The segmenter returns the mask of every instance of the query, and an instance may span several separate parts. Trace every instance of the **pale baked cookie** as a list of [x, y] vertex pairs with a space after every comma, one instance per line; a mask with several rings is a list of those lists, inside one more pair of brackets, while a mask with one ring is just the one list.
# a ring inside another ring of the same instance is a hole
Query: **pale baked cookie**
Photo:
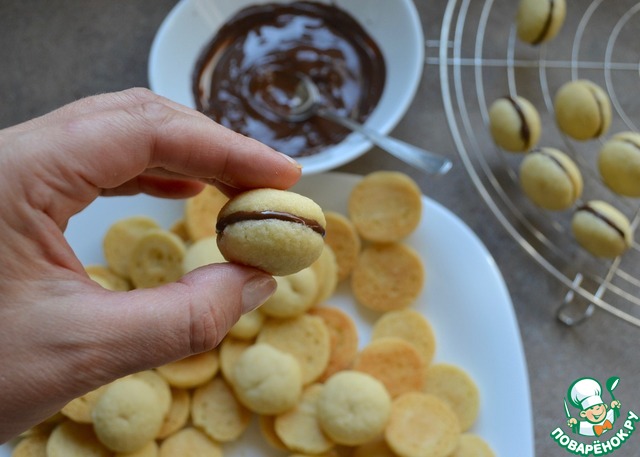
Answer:
[[197, 195], [188, 199], [185, 204], [184, 215], [184, 222], [186, 231], [192, 241], [196, 241], [206, 237], [215, 237], [216, 233], [215, 228], [215, 221], [220, 210], [229, 199], [226, 195], [213, 185], [208, 185]]
[[159, 405], [163, 413], [163, 415], [167, 413], [171, 407], [172, 399], [171, 389], [167, 381], [154, 370], [146, 370], [129, 376], [138, 379], [148, 384], [154, 391], [157, 396]]
[[422, 359], [425, 368], [430, 365], [434, 357], [437, 344], [434, 331], [432, 326], [425, 316], [413, 309], [403, 309], [405, 310], [390, 311], [381, 315], [372, 327], [371, 339], [376, 340], [381, 338], [392, 337], [401, 338], [409, 342], [416, 348]]
[[103, 386], [77, 398], [68, 403], [61, 409], [61, 413], [65, 416], [76, 422], [83, 423], [92, 423], [92, 412], [95, 405], [107, 386]]
[[554, 105], [557, 124], [561, 131], [574, 139], [583, 141], [597, 138], [606, 133], [610, 127], [612, 115], [611, 103], [605, 91], [592, 81], [582, 79], [568, 82], [561, 86], [555, 96]]
[[93, 425], [97, 438], [109, 449], [116, 452], [133, 452], [139, 450], [150, 442], [154, 440], [161, 428], [164, 418], [164, 413], [153, 388], [143, 381], [132, 377], [127, 377], [110, 384], [100, 397], [93, 409]]
[[293, 356], [298, 362], [301, 371], [303, 384], [305, 385], [317, 380], [327, 367], [331, 349], [329, 332], [321, 317], [304, 314], [297, 317], [288, 319], [270, 319], [266, 321], [256, 340], [259, 343], [265, 343]]
[[359, 341], [358, 332], [355, 322], [351, 317], [339, 308], [328, 306], [320, 306], [311, 309], [309, 313], [322, 318], [328, 330], [330, 338], [330, 354], [328, 363], [326, 368], [320, 377], [318, 381], [324, 381], [337, 372], [346, 369], [350, 367], [357, 354]]
[[307, 197], [291, 192], [273, 189], [255, 189], [243, 193], [230, 200], [220, 211], [216, 225], [218, 246], [225, 258], [231, 262], [253, 266], [275, 276], [287, 276], [310, 266], [320, 255], [324, 246], [325, 220], [322, 210], [317, 204]]
[[233, 325], [228, 334], [231, 337], [240, 339], [249, 340], [255, 338], [261, 329], [266, 318], [265, 314], [258, 308], [242, 315], [237, 322]]
[[361, 445], [373, 439], [381, 434], [388, 422], [391, 409], [391, 398], [382, 383], [366, 373], [348, 370], [337, 373], [327, 380], [322, 391], [317, 403], [318, 420], [323, 431], [336, 443], [351, 446]]
[[105, 259], [109, 268], [119, 276], [127, 278], [129, 275], [129, 267], [130, 263], [132, 246], [134, 246], [139, 238], [149, 230], [160, 228], [155, 220], [149, 217], [143, 216], [134, 216], [119, 220], [110, 226], [103, 239], [103, 251]]
[[520, 40], [530, 44], [537, 45], [551, 40], [558, 34], [566, 18], [566, 5], [565, 0], [520, 0], [516, 21], [517, 34]]
[[240, 357], [248, 348], [252, 346], [253, 342], [249, 340], [240, 339], [227, 336], [223, 340], [219, 346], [220, 371], [224, 377], [229, 383], [233, 384], [234, 380], [233, 377], [236, 363]]
[[275, 428], [275, 418], [278, 416], [268, 415], [260, 415], [258, 419], [259, 423], [259, 428], [262, 436], [269, 445], [275, 449], [283, 451], [288, 451], [287, 447], [282, 441], [276, 433]]
[[462, 433], [459, 438], [458, 444], [453, 453], [448, 457], [494, 457], [496, 455], [487, 442], [483, 438], [476, 434], [470, 433]]
[[573, 216], [571, 225], [573, 234], [578, 243], [589, 252], [597, 257], [614, 258], [625, 252], [633, 244], [633, 235], [629, 221], [625, 215], [607, 202], [596, 200], [592, 200], [577, 209]]
[[335, 255], [338, 268], [338, 281], [342, 281], [348, 278], [356, 264], [361, 248], [361, 240], [355, 227], [349, 218], [339, 213], [331, 211], [326, 211], [325, 216], [327, 225], [325, 239], [325, 243], [330, 246]]
[[537, 144], [540, 138], [541, 132], [541, 123], [538, 111], [530, 101], [520, 96], [506, 96], [497, 99], [492, 103], [489, 109], [489, 122], [490, 132], [495, 143], [504, 150], [511, 152], [525, 152], [529, 150]]
[[252, 411], [261, 414], [279, 414], [292, 408], [298, 401], [302, 391], [302, 373], [298, 362], [293, 356], [267, 344], [255, 344], [244, 351], [236, 363], [233, 376], [233, 387], [239, 401]]
[[406, 340], [395, 337], [387, 337], [374, 340], [364, 347], [357, 356], [353, 364], [353, 370], [364, 372], [372, 376], [382, 382], [392, 398], [411, 391], [420, 391], [424, 385], [425, 379], [425, 367], [421, 355], [413, 345]]
[[545, 147], [531, 152], [525, 157], [520, 166], [519, 180], [524, 193], [533, 203], [542, 208], [557, 211], [570, 208], [582, 194], [583, 186], [582, 174], [573, 160], [565, 153], [555, 148]]
[[458, 417], [461, 431], [467, 431], [475, 422], [479, 413], [480, 407], [480, 392], [475, 382], [467, 372], [461, 368], [451, 364], [439, 363], [433, 365], [428, 369], [423, 391], [428, 394], [432, 394], [446, 401]]
[[191, 243], [192, 241], [190, 234], [188, 233], [184, 219], [178, 219], [169, 227], [169, 231], [175, 234], [182, 240], [186, 243]]
[[168, 382], [170, 386], [187, 389], [196, 387], [205, 383], [212, 379], [218, 371], [219, 367], [219, 363], [218, 350], [212, 350], [192, 355], [183, 359], [157, 367], [156, 371]]
[[47, 442], [46, 449], [46, 457], [112, 457], [112, 452], [103, 445], [97, 438], [92, 426], [88, 424], [81, 424], [70, 421], [65, 421], [56, 426], [52, 432]]
[[377, 311], [387, 311], [405, 309], [414, 302], [422, 290], [425, 279], [425, 270], [421, 259], [414, 249], [403, 243], [389, 243], [387, 244], [374, 244], [369, 246], [362, 251], [357, 264], [351, 275], [351, 289], [358, 302], [367, 308]]
[[192, 427], [187, 427], [166, 438], [160, 445], [159, 457], [175, 457], [179, 456], [186, 457], [222, 457], [223, 453], [221, 447], [202, 432]]
[[129, 267], [129, 276], [135, 288], [147, 288], [162, 285], [177, 280], [184, 274], [183, 267], [183, 260], [186, 250], [184, 242], [176, 235], [164, 229], [152, 229], [140, 236], [131, 248], [131, 255]]
[[313, 384], [305, 388], [298, 404], [290, 410], [275, 417], [274, 429], [277, 435], [289, 450], [316, 455], [329, 451], [335, 446], [335, 443], [328, 438], [321, 429], [317, 416], [317, 403], [323, 389], [323, 384]]
[[185, 426], [189, 418], [190, 413], [191, 397], [190, 391], [185, 389], [171, 388], [171, 406], [168, 412], [165, 416], [160, 430], [157, 435], [156, 439], [164, 439], [176, 432]]
[[21, 439], [16, 445], [11, 454], [11, 457], [47, 457], [47, 443], [50, 435], [43, 433], [34, 433]]
[[351, 457], [398, 457], [389, 447], [385, 440], [383, 434], [382, 436], [354, 448]]
[[604, 183], [612, 190], [618, 194], [630, 197], [640, 197], [640, 134], [635, 132], [623, 132], [615, 135], [603, 145], [599, 152], [598, 159], [598, 168]]
[[298, 316], [304, 313], [315, 304], [315, 300], [317, 296], [319, 287], [317, 276], [311, 267], [307, 267], [295, 273], [285, 276], [274, 277], [277, 283], [277, 288], [275, 292], [260, 308], [261, 312], [268, 316], [279, 318], [289, 318]]
[[113, 457], [157, 457], [159, 454], [159, 446], [155, 441], [151, 441], [146, 445], [138, 451], [123, 453], [116, 453]]
[[215, 236], [211, 237], [205, 237], [194, 242], [187, 247], [183, 258], [182, 267], [184, 272], [187, 273], [205, 265], [220, 263], [225, 263], [226, 261], [222, 254], [221, 254], [217, 245], [217, 241]]
[[316, 276], [318, 285], [318, 290], [314, 301], [314, 305], [322, 303], [332, 296], [337, 287], [338, 281], [338, 266], [336, 257], [331, 247], [326, 243], [319, 258], [312, 264], [311, 268], [314, 272]]
[[126, 279], [116, 274], [108, 268], [102, 265], [89, 265], [85, 267], [85, 271], [91, 279], [99, 284], [106, 289], [114, 291], [127, 291], [131, 289], [131, 286]]
[[211, 438], [217, 442], [229, 442], [237, 440], [249, 426], [251, 415], [250, 411], [238, 402], [232, 389], [222, 377], [217, 377], [206, 384], [195, 389], [193, 393], [193, 400], [191, 406], [191, 417], [194, 425], [201, 429]]
[[360, 236], [368, 241], [379, 242], [387, 242], [398, 241], [406, 237], [414, 231], [420, 222], [422, 211], [422, 198], [421, 190], [413, 179], [404, 173], [392, 171], [377, 171], [369, 174], [356, 184], [349, 197], [348, 204], [349, 216]]
[[385, 430], [385, 438], [390, 448], [398, 455], [404, 457], [420, 457], [424, 456], [437, 457], [447, 457], [455, 450], [461, 432], [456, 415], [446, 403], [435, 396], [417, 392], [411, 392], [394, 399], [388, 424]]

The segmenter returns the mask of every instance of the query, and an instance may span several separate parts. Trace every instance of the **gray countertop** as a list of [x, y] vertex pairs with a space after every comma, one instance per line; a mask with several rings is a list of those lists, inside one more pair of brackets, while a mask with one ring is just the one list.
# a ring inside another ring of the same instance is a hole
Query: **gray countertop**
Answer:
[[[554, 317], [567, 288], [528, 255], [498, 221], [473, 184], [458, 152], [460, 144], [450, 132], [447, 116], [447, 97], [441, 89], [440, 34], [447, 5], [446, 0], [419, 0], [418, 5], [427, 41], [427, 59], [422, 83], [408, 112], [393, 133], [399, 138], [443, 153], [453, 160], [454, 168], [448, 175], [441, 177], [425, 177], [376, 149], [340, 169], [360, 174], [384, 168], [395, 169], [409, 173], [418, 181], [424, 193], [447, 207], [469, 225], [491, 252], [505, 279], [515, 308], [526, 356], [529, 373], [537, 456], [566, 454], [548, 435], [565, 421], [562, 399], [573, 380], [589, 375], [604, 382], [610, 376], [619, 376], [622, 380], [615, 394], [625, 408], [640, 410], [640, 365], [634, 355], [640, 329], [600, 310], [579, 326], [568, 328]], [[67, 0], [2, 0], [0, 7], [0, 128], [29, 119], [83, 96], [137, 86], [148, 86], [147, 60], [153, 37], [165, 16], [175, 4], [175, 0], [133, 0], [129, 1], [89, 0], [78, 2]], [[503, 27], [487, 27], [485, 40], [508, 40], [508, 25], [502, 21]], [[614, 455], [639, 455], [640, 437], [632, 436], [634, 442], [615, 451]], [[634, 2], [609, 0], [611, 4], [620, 6], [612, 15], [627, 11]], [[502, 20], [507, 21], [512, 17], [515, 1], [503, 2], [507, 6]], [[631, 77], [632, 88], [638, 93], [638, 69]], [[521, 406], [516, 404], [511, 407], [513, 420], [517, 421]], [[631, 61], [638, 62], [637, 44]], [[485, 129], [481, 123], [474, 128]]]

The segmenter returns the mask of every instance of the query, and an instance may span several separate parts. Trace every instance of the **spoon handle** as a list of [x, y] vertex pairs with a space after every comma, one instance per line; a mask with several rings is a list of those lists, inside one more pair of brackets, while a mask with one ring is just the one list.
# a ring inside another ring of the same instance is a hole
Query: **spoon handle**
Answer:
[[452, 168], [452, 162], [446, 158], [431, 152], [388, 136], [382, 135], [348, 118], [339, 116], [327, 110], [321, 109], [316, 113], [322, 117], [361, 134], [365, 136], [373, 143], [404, 162], [432, 174], [445, 174]]

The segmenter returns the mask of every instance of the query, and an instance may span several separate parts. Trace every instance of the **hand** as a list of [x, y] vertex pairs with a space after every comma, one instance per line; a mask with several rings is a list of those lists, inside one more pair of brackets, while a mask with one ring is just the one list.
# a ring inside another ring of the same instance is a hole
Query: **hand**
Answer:
[[621, 402], [618, 400], [613, 400], [611, 403], [611, 408], [615, 409], [619, 409], [621, 406]]
[[123, 292], [109, 292], [90, 280], [62, 235], [68, 220], [100, 195], [127, 195], [143, 192], [160, 197], [183, 198], [197, 194], [206, 182], [214, 183], [229, 193], [256, 187], [288, 188], [300, 178], [300, 168], [295, 162], [259, 143], [225, 129], [203, 115], [141, 89], [96, 96], [81, 100], [37, 119], [0, 131], [0, 257], [3, 266], [0, 278], [0, 443], [57, 412], [66, 402], [114, 379], [215, 347], [242, 313], [259, 306], [274, 291], [275, 283], [271, 277], [254, 269], [233, 265], [206, 266], [188, 274], [179, 281], [158, 288]]
[[572, 417], [568, 419], [567, 424], [569, 427], [573, 427], [577, 425], [578, 423], [577, 419], [576, 419]]

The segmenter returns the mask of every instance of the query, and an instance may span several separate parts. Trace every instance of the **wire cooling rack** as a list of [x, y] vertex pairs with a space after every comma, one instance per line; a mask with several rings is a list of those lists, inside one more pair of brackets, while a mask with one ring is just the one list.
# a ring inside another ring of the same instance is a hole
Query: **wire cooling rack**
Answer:
[[[505, 152], [495, 146], [488, 131], [488, 108], [497, 97], [519, 95], [531, 101], [539, 110], [542, 121], [542, 135], [539, 145], [556, 147], [568, 153], [579, 164], [585, 183], [582, 200], [601, 199], [611, 203], [628, 216], [637, 239], [640, 235], [636, 229], [640, 221], [640, 200], [617, 196], [602, 184], [596, 165], [598, 151], [608, 136], [621, 131], [639, 131], [640, 113], [640, 4], [634, 0], [567, 0], [567, 18], [559, 35], [552, 41], [538, 47], [518, 41], [514, 24], [518, 3], [514, 0], [449, 0], [445, 10], [439, 39], [427, 40], [426, 64], [439, 68], [441, 88], [448, 124], [464, 165], [481, 196], [506, 230], [535, 260], [566, 286], [567, 294], [559, 298], [557, 317], [567, 325], [575, 325], [590, 317], [598, 307], [640, 328], [640, 246], [637, 241], [622, 257], [606, 261], [595, 258], [578, 246], [571, 233], [570, 224], [573, 209], [562, 212], [551, 212], [535, 207], [521, 192], [518, 180], [518, 167], [524, 155]], [[609, 132], [600, 139], [578, 143], [563, 135], [554, 124], [553, 95], [563, 83], [575, 79], [589, 79], [605, 89], [611, 100], [614, 116]]]

